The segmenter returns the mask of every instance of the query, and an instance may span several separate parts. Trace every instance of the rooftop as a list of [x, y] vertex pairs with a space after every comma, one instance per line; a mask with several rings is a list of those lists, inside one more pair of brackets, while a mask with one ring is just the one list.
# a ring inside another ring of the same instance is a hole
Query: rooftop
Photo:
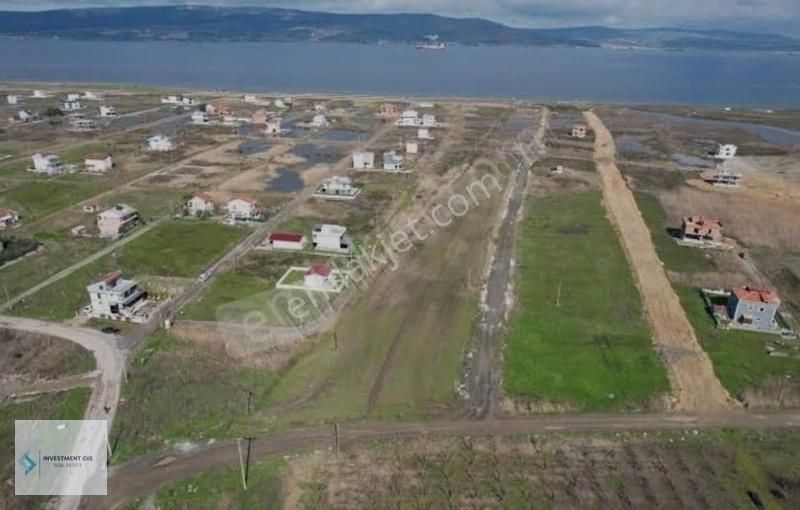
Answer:
[[739, 300], [746, 301], [780, 305], [781, 301], [776, 293], [767, 289], [763, 289], [746, 286], [744, 287], [738, 287], [733, 289], [733, 293]]
[[268, 237], [268, 241], [274, 241], [295, 242], [300, 243], [303, 239], [303, 235], [298, 233], [278, 232], [272, 232]]
[[326, 264], [317, 264], [310, 267], [306, 273], [308, 275], [316, 274], [323, 277], [327, 277], [331, 274], [332, 270], [330, 266]]

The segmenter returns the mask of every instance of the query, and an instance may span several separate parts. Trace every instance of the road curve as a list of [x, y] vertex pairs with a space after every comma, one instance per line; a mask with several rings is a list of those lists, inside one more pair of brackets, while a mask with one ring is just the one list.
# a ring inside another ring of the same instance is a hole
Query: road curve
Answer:
[[[96, 368], [99, 375], [92, 385], [92, 392], [84, 414], [85, 420], [108, 420], [109, 428], [113, 421], [119, 399], [122, 380], [125, 368], [125, 352], [118, 348], [115, 336], [107, 335], [93, 329], [76, 327], [24, 318], [0, 316], [0, 328], [61, 338], [79, 345], [91, 352], [96, 360]], [[61, 497], [58, 502], [58, 510], [73, 510], [79, 507], [80, 497]]]
[[[800, 411], [788, 411], [761, 413], [738, 411], [729, 411], [715, 414], [595, 414], [551, 415], [518, 419], [494, 419], [475, 421], [471, 420], [391, 423], [372, 423], [339, 428], [341, 445], [425, 436], [474, 435], [513, 435], [535, 433], [579, 431], [687, 430], [717, 428], [759, 429], [764, 428], [800, 428]], [[109, 509], [118, 508], [136, 498], [143, 497], [164, 486], [207, 472], [236, 466], [239, 460], [236, 441], [225, 441], [186, 452], [172, 451], [158, 453], [138, 458], [111, 469], [108, 487], [109, 496], [85, 498], [86, 509]], [[251, 458], [257, 459], [317, 448], [333, 447], [333, 428], [318, 428], [305, 429], [253, 439]]]

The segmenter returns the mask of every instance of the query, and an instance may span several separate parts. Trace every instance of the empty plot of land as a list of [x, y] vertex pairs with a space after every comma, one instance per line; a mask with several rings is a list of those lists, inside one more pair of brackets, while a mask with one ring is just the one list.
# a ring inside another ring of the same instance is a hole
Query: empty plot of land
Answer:
[[634, 198], [615, 162], [615, 148], [613, 138], [599, 117], [590, 111], [584, 115], [597, 135], [595, 145], [595, 156], [602, 183], [605, 207], [616, 228], [638, 283], [646, 311], [652, 327], [654, 340], [666, 362], [675, 400], [675, 407], [683, 410], [710, 411], [723, 409], [731, 405], [732, 399], [716, 377], [710, 360], [702, 349], [677, 296], [669, 282], [661, 262], [655, 250], [650, 233], [641, 215]]

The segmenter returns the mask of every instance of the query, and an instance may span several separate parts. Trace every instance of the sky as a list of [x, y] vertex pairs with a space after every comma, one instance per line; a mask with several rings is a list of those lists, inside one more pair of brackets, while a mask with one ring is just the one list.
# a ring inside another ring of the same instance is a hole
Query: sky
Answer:
[[774, 32], [800, 36], [800, 0], [192, 0], [188, 1], [146, 0], [0, 0], [0, 10], [40, 10], [56, 8], [181, 4], [199, 4], [219, 6], [267, 6], [351, 13], [377, 13], [404, 12], [429, 13], [460, 17], [482, 17], [514, 26], [537, 27], [596, 25], [625, 27], [679, 26], [697, 28], [731, 29], [764, 32]]

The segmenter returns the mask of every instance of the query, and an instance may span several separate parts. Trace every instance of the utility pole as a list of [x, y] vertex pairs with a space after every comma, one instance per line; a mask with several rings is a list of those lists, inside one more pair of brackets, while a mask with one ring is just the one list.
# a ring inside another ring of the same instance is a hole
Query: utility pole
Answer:
[[334, 424], [335, 444], [336, 455], [338, 458], [340, 451], [340, 438], [339, 425], [340, 424], [336, 423]]
[[338, 337], [336, 332], [335, 330], [333, 336], [334, 344], [333, 342], [334, 348], [334, 350], [338, 350]]
[[556, 305], [558, 307], [560, 307], [560, 301], [562, 282], [559, 282], [557, 294]]
[[246, 492], [247, 488], [247, 478], [246, 469], [243, 461], [241, 447], [241, 438], [237, 438], [237, 447], [239, 458], [241, 475], [243, 488]]

